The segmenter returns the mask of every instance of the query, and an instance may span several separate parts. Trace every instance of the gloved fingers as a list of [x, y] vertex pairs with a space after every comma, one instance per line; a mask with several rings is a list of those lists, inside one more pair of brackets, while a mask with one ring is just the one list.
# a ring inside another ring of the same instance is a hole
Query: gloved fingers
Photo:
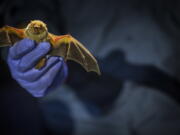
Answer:
[[20, 58], [29, 52], [34, 48], [35, 48], [35, 42], [32, 40], [28, 39], [24, 39], [20, 41], [16, 43], [14, 43], [16, 44], [12, 46], [9, 50], [9, 56], [13, 59], [18, 59]]
[[66, 78], [68, 75], [68, 67], [65, 61], [63, 61], [63, 70], [64, 76], [62, 77]]
[[19, 61], [17, 60], [13, 60], [9, 57], [11, 56], [8, 56], [8, 59], [7, 59], [9, 67], [11, 71], [11, 74], [14, 79], [16, 79], [16, 77], [18, 74], [18, 72], [16, 72], [17, 66], [15, 66], [19, 64]]
[[50, 85], [52, 86], [48, 89], [52, 89], [61, 84], [67, 76], [68, 74], [68, 70], [67, 65], [63, 59], [62, 64], [62, 66], [60, 71], [57, 73], [53, 82], [53, 85]]
[[16, 79], [21, 85], [24, 89], [26, 89], [29, 93], [35, 97], [41, 97], [45, 94], [43, 92], [47, 91], [45, 90], [47, 89], [45, 84], [43, 85], [40, 84], [40, 85], [35, 82], [29, 82], [24, 80], [18, 79]]
[[52, 83], [53, 82], [56, 75], [61, 69], [62, 71], [62, 62], [60, 61], [57, 63], [52, 67], [51, 68], [47, 73], [46, 71], [46, 74], [42, 77], [40, 78], [39, 82], [40, 84], [44, 84], [44, 83], [49, 87]]
[[19, 70], [23, 72], [24, 71], [25, 71], [34, 67], [35, 65], [40, 59], [41, 58], [47, 54], [50, 49], [50, 44], [46, 42], [42, 42], [38, 44], [37, 47], [30, 52], [21, 59], [19, 65]]
[[45, 67], [44, 67], [41, 69], [40, 70], [38, 69], [33, 68], [29, 70], [26, 72], [20, 72], [18, 76], [18, 78], [20, 78], [27, 81], [31, 82], [36, 81], [40, 78], [47, 72], [49, 71], [49, 69], [53, 67], [56, 63], [60, 61], [63, 62], [57, 57], [50, 57], [47, 61]]
[[34, 82], [29, 82], [21, 79], [17, 79], [17, 80], [21, 85], [22, 83], [22, 87], [29, 91], [33, 96], [38, 97], [42, 97], [45, 93], [46, 89], [47, 90], [54, 80], [55, 77], [59, 70], [61, 70], [62, 62], [60, 61], [58, 62], [54, 65], [54, 66], [50, 68], [48, 72], [47, 72], [38, 80]]
[[[58, 74], [57, 77], [58, 79], [58, 77], [61, 78], [66, 78], [68, 74], [68, 70], [67, 65], [64, 60], [63, 62], [62, 60], [62, 65], [61, 69]], [[59, 82], [59, 81], [58, 80], [58, 82]]]
[[61, 65], [63, 65], [62, 69], [64, 73], [65, 78], [68, 74], [68, 68], [66, 63], [62, 57], [59, 57], [60, 61], [62, 61], [63, 64]]

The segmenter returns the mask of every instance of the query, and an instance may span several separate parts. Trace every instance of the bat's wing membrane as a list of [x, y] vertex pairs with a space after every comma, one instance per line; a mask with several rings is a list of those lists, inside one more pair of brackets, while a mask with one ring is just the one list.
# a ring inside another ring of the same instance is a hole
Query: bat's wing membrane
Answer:
[[87, 72], [93, 71], [100, 75], [101, 74], [99, 68], [98, 64], [96, 60], [92, 54], [77, 40], [70, 35], [57, 36], [50, 34], [51, 38], [51, 45], [52, 43], [54, 50], [53, 48], [50, 54], [54, 56], [60, 56], [64, 58], [66, 60], [72, 60], [82, 65]]
[[5, 27], [0, 28], [0, 47], [2, 47], [12, 45], [16, 42], [24, 38], [25, 37], [24, 34], [24, 30], [22, 29], [18, 29], [13, 27], [7, 26], [3, 26]]

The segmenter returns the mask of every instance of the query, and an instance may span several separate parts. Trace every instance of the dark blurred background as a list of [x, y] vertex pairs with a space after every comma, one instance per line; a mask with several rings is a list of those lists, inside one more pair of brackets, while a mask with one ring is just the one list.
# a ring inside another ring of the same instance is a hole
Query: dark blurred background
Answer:
[[31, 20], [39, 19], [45, 22], [48, 26], [50, 32], [58, 35], [70, 33], [79, 40], [94, 54], [98, 61], [101, 69], [102, 75], [98, 76], [94, 73], [88, 73], [83, 70], [81, 66], [71, 61], [67, 63], [69, 68], [69, 76], [64, 84], [44, 97], [42, 98], [34, 98], [24, 89], [19, 86], [16, 81], [12, 79], [6, 61], [6, 57], [8, 53], [8, 47], [0, 49], [0, 123], [1, 127], [0, 134], [5, 135], [90, 135], [171, 135], [180, 135], [180, 129], [180, 47], [179, 43], [180, 39], [180, 17], [179, 10], [180, 2], [177, 0], [172, 1], [164, 0], [97, 0], [32, 0], [28, 1], [18, 0], [0, 0], [0, 26], [8, 25], [22, 28]]

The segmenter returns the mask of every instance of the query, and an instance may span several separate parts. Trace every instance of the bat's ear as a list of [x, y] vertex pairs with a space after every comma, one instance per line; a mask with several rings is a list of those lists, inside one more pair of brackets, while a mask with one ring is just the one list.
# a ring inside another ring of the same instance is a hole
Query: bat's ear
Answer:
[[28, 22], [27, 25], [33, 22], [31, 21], [33, 20], [28, 20], [30, 21], [26, 21]]

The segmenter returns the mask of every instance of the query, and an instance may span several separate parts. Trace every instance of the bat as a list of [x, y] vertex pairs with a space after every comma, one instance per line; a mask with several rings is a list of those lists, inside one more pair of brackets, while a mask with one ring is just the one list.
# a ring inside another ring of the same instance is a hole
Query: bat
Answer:
[[[93, 71], [100, 75], [100, 70], [97, 62], [93, 55], [84, 47], [85, 46], [69, 34], [65, 35], [60, 35], [60, 36], [49, 33], [47, 27], [45, 23], [39, 20], [33, 20], [25, 27], [27, 28], [20, 29], [9, 26], [5, 26], [1, 28], [0, 29], [0, 47], [10, 46], [19, 41], [25, 38], [28, 38], [36, 41], [37, 43], [45, 41], [50, 43], [51, 47], [51, 49], [48, 54], [48, 55], [53, 56], [59, 56], [63, 57], [65, 61], [70, 60], [74, 61], [78, 63], [88, 72]], [[35, 68], [39, 69], [43, 67], [46, 63], [46, 58], [44, 57], [39, 61], [35, 67]]]

